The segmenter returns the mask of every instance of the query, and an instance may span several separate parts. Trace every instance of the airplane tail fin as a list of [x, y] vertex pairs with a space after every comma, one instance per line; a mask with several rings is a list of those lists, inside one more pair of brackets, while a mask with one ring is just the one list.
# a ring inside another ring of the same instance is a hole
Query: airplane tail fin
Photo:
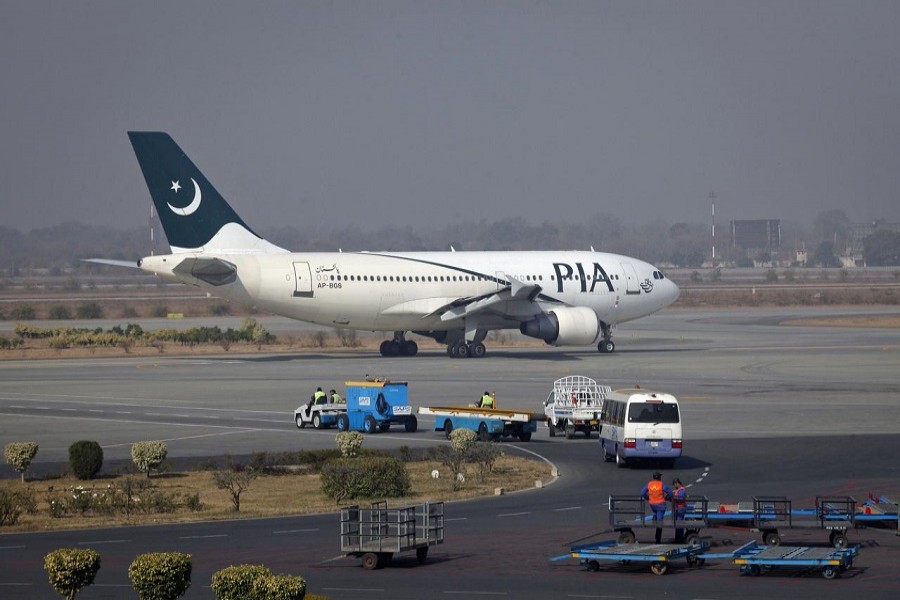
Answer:
[[278, 253], [287, 251], [269, 243], [249, 228], [169, 135], [162, 132], [127, 132], [148, 187], [159, 218], [173, 253], [213, 251], [227, 253]]

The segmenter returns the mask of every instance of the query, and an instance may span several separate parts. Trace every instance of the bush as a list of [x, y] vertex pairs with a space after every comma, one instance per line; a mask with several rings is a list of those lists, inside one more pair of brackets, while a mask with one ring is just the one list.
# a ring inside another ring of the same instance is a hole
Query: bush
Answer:
[[31, 305], [16, 305], [10, 311], [10, 318], [13, 320], [32, 320], [36, 319], [36, 311]]
[[301, 577], [281, 574], [258, 577], [254, 582], [252, 587], [254, 596], [267, 600], [304, 600], [306, 589], [306, 581]]
[[81, 590], [93, 583], [101, 563], [99, 553], [91, 549], [62, 548], [49, 553], [44, 557], [44, 567], [48, 574], [50, 584], [56, 592], [68, 600], [73, 600]]
[[250, 485], [257, 475], [255, 471], [231, 468], [213, 472], [213, 481], [217, 488], [228, 491], [231, 497], [233, 511], [240, 512], [240, 496]]
[[230, 307], [226, 302], [216, 303], [210, 304], [209, 309], [209, 313], [214, 316], [222, 316], [230, 314]]
[[364, 439], [362, 434], [357, 431], [343, 431], [336, 434], [336, 442], [343, 457], [354, 457], [358, 455]]
[[79, 305], [76, 309], [76, 314], [79, 319], [98, 319], [103, 318], [103, 309], [97, 302], [88, 302]]
[[102, 467], [103, 459], [103, 453], [102, 449], [98, 443], [94, 441], [87, 441], [83, 440], [73, 443], [69, 448], [69, 461], [71, 469], [77, 478], [82, 480], [93, 479], [99, 472]]
[[254, 588], [254, 584], [257, 579], [271, 576], [271, 571], [263, 565], [255, 565], [245, 564], [243, 565], [230, 566], [214, 573], [211, 582], [211, 586], [217, 600], [264, 600], [266, 595], [259, 595]]
[[4, 448], [5, 461], [21, 474], [22, 481], [24, 482], [24, 474], [37, 452], [39, 448], [38, 444], [31, 442], [9, 442]]
[[67, 307], [63, 305], [55, 305], [50, 307], [48, 314], [50, 319], [61, 320], [67, 320], [72, 318], [71, 313]]
[[370, 456], [361, 458], [342, 458], [329, 461], [324, 465], [321, 473], [322, 491], [338, 503], [345, 499], [401, 497], [410, 493], [410, 480], [404, 465], [399, 459], [391, 457]]
[[151, 315], [156, 318], [165, 318], [169, 314], [169, 310], [168, 306], [164, 305], [154, 305], [151, 310]]
[[128, 574], [134, 588], [141, 600], [173, 600], [185, 594], [191, 584], [192, 561], [189, 554], [173, 552], [166, 553], [150, 553], [139, 555], [131, 564], [128, 569]]
[[137, 468], [143, 472], [146, 472], [148, 479], [150, 476], [150, 471], [154, 469], [158, 469], [166, 458], [167, 454], [167, 446], [165, 442], [161, 441], [146, 441], [142, 442], [137, 442], [132, 445], [131, 453], [132, 459]]
[[34, 491], [29, 488], [16, 490], [0, 488], [0, 526], [4, 525], [15, 525], [23, 513], [34, 513], [37, 509], [37, 503], [35, 498]]

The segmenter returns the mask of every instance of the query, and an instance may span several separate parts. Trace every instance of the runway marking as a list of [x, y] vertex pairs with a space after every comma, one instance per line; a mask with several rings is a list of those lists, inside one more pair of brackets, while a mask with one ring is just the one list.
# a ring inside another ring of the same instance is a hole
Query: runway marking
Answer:
[[185, 536], [181, 536], [177, 539], [184, 539], [182, 540], [193, 539], [202, 539], [219, 538], [228, 537], [228, 534], [212, 534], [208, 535], [203, 535]]
[[558, 508], [553, 511], [554, 512], [559, 512], [568, 511], [579, 510], [583, 508], [580, 506], [575, 506], [573, 507]]
[[272, 534], [286, 534], [295, 533], [312, 532], [316, 532], [321, 530], [318, 528], [311, 528], [309, 529], [301, 529], [285, 530], [273, 531]]
[[348, 588], [326, 587], [321, 588], [326, 591], [356, 592], [377, 592], [382, 593], [386, 591], [385, 589], [381, 588]]
[[[85, 404], [106, 401], [113, 401], [117, 407], [125, 407], [145, 409], [152, 408], [176, 410], [236, 413], [259, 413], [279, 416], [283, 415], [283, 411], [238, 409], [212, 407], [152, 405], [148, 405], [148, 402], [165, 402], [172, 399], [158, 398], [118, 397], [100, 396], [72, 395], [18, 392], [15, 398], [4, 397], [5, 400], [22, 400], [28, 397], [47, 399], [73, 404]], [[125, 404], [126, 401], [134, 402], [134, 404]]]
[[18, 545], [20, 546], [0, 546], [0, 550], [25, 549], [28, 546], [22, 545]]
[[567, 597], [574, 598], [588, 598], [611, 599], [628, 599], [633, 598], [632, 596], [610, 595], [600, 595], [578, 594], [567, 594]]
[[29, 587], [33, 585], [34, 584], [28, 583], [18, 583], [12, 582], [14, 583], [0, 583], [0, 587]]
[[705, 469], [695, 481], [694, 483], [691, 483], [685, 486], [685, 488], [689, 488], [696, 484], [702, 483], [707, 476], [709, 475], [710, 471], [710, 467], [705, 467]]
[[[258, 432], [258, 429], [240, 429], [235, 431], [229, 431], [213, 433], [202, 434], [190, 436], [185, 436], [174, 438], [166, 438], [159, 441], [169, 442], [203, 438], [227, 435]], [[104, 448], [112, 448], [117, 447], [132, 446], [134, 443], [124, 443], [120, 444], [114, 444], [101, 446]], [[167, 423], [171, 425], [202, 426], [202, 425], [183, 424]]]
[[467, 518], [464, 517], [460, 518], [446, 518], [445, 517], [444, 522], [459, 521], [464, 521], [469, 519]]
[[481, 595], [507, 596], [509, 592], [494, 592], [488, 591], [456, 590], [446, 590], [442, 593], [449, 594]]
[[98, 409], [88, 409], [87, 412], [98, 413], [102, 413], [105, 411]]
[[496, 515], [499, 517], [506, 517], [519, 516], [526, 515], [530, 514], [530, 511], [522, 511], [524, 512], [508, 513], [503, 513]]
[[60, 410], [64, 411], [75, 412], [77, 411], [77, 409], [71, 408], [61, 408]]
[[107, 540], [87, 541], [77, 542], [78, 545], [87, 545], [106, 544], [129, 543], [133, 540], [127, 539], [120, 539], [116, 540]]

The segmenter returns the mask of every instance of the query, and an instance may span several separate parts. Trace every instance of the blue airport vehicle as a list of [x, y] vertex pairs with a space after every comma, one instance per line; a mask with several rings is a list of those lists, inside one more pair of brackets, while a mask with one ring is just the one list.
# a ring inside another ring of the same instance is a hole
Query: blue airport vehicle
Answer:
[[386, 432], [394, 424], [403, 425], [406, 432], [415, 432], [417, 428], [417, 420], [408, 401], [408, 382], [380, 380], [369, 381], [354, 381], [346, 382], [346, 412], [337, 416], [337, 426], [340, 431], [354, 430], [369, 433]]

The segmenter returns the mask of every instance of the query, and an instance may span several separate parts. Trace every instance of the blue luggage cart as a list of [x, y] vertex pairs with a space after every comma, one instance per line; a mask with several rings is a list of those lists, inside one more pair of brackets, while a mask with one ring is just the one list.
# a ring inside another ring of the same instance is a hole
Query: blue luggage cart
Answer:
[[731, 558], [734, 564], [740, 566], [740, 573], [744, 575], [759, 576], [764, 568], [771, 569], [777, 567], [819, 567], [824, 578], [830, 580], [852, 566], [853, 560], [858, 554], [859, 545], [845, 548], [783, 546], [768, 546], [752, 541], [729, 553], [711, 553], [701, 554], [697, 560]]
[[702, 553], [708, 549], [708, 541], [699, 541], [694, 544], [640, 544], [636, 543], [622, 544], [612, 541], [605, 541], [573, 546], [568, 554], [551, 558], [551, 562], [570, 558], [577, 558], [579, 563], [591, 571], [598, 571], [600, 567], [600, 561], [615, 561], [623, 565], [633, 562], [649, 562], [651, 572], [656, 575], [662, 575], [667, 572], [670, 562], [675, 559], [684, 558], [688, 566], [702, 566], [705, 559], [701, 557]]

